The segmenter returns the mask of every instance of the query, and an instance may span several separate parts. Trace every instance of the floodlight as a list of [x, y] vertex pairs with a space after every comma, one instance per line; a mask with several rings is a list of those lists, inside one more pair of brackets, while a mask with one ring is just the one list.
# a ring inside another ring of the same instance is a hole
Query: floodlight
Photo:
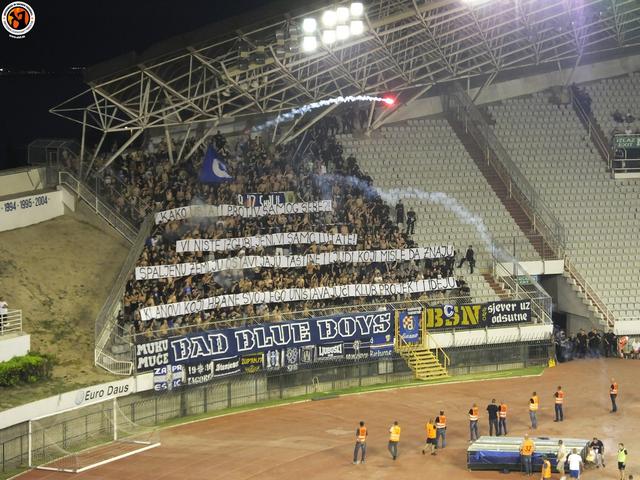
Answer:
[[360, 2], [355, 2], [350, 4], [350, 13], [351, 17], [356, 18], [361, 18], [364, 12], [364, 7], [362, 3]]
[[345, 40], [349, 38], [350, 34], [350, 27], [347, 25], [337, 25], [336, 30], [336, 36], [337, 40]]
[[315, 18], [305, 18], [302, 24], [302, 28], [305, 34], [311, 34], [315, 33], [317, 26], [317, 22]]
[[304, 52], [314, 52], [317, 48], [317, 38], [314, 36], [303, 36], [302, 48]]
[[325, 27], [329, 27], [330, 28], [335, 26], [337, 22], [337, 15], [335, 11], [333, 10], [327, 10], [323, 13], [322, 18], [322, 22]]
[[323, 30], [322, 35], [322, 43], [326, 45], [330, 45], [336, 42], [336, 31], [334, 30]]
[[339, 7], [336, 10], [337, 23], [343, 24], [347, 23], [349, 19], [349, 8], [345, 7]]
[[351, 35], [361, 35], [364, 31], [364, 24], [362, 20], [352, 20], [350, 23], [350, 31]]

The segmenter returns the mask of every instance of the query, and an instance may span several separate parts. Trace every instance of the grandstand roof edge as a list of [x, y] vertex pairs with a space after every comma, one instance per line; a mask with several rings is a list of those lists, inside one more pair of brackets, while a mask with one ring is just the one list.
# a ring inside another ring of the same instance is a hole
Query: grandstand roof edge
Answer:
[[224, 20], [212, 23], [198, 29], [168, 38], [153, 44], [139, 53], [131, 51], [87, 67], [84, 74], [84, 83], [91, 83], [120, 74], [134, 71], [139, 64], [163, 58], [169, 58], [174, 55], [186, 53], [186, 48], [209, 42], [235, 36], [239, 30], [249, 31], [264, 27], [286, 19], [286, 17], [296, 17], [323, 7], [328, 6], [326, 1], [313, 1], [300, 8], [300, 2], [296, 0], [277, 0], [272, 4], [263, 6], [244, 14], [234, 16]]

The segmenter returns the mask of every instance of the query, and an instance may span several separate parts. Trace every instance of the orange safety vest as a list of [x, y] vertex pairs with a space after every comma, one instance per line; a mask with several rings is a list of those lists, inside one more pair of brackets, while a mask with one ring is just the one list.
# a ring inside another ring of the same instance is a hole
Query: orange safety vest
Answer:
[[610, 394], [613, 395], [617, 395], [618, 391], [618, 385], [615, 381], [610, 387]]
[[551, 464], [548, 460], [544, 460], [543, 462], [542, 469], [542, 478], [545, 479], [550, 479], [551, 477]]
[[431, 423], [427, 423], [426, 426], [427, 438], [432, 439], [436, 438], [436, 429], [435, 425]]
[[506, 418], [507, 416], [507, 405], [505, 404], [500, 404], [499, 415], [500, 418]]
[[563, 404], [564, 394], [564, 392], [560, 390], [555, 393], [555, 404]]
[[530, 456], [533, 454], [534, 448], [534, 444], [532, 440], [528, 439], [526, 440], [525, 440], [521, 446], [520, 451], [521, 454], [525, 456]]
[[537, 411], [539, 406], [539, 400], [537, 395], [535, 395], [531, 397], [529, 405], [529, 409], [532, 411]]
[[360, 427], [358, 427], [357, 441], [361, 443], [363, 443], [366, 441], [367, 433], [367, 428], [364, 426]]
[[440, 429], [445, 428], [446, 428], [446, 416], [444, 415], [439, 415], [436, 419], [436, 428]]
[[390, 428], [390, 436], [389, 441], [398, 442], [400, 439], [401, 428], [397, 425], [395, 425]]
[[469, 420], [472, 421], [477, 421], [478, 419], [478, 407], [473, 407], [470, 409], [469, 416]]

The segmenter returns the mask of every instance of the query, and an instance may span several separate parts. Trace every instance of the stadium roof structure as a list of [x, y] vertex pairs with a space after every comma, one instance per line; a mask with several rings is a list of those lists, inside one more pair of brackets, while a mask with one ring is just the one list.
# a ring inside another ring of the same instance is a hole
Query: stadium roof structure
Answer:
[[[572, 63], [577, 65], [591, 56], [619, 55], [640, 45], [640, 2], [636, 0], [488, 0], [379, 0], [365, 2], [365, 34], [329, 48], [322, 46], [314, 53], [302, 52], [298, 47], [302, 38], [300, 26], [303, 18], [320, 15], [323, 8], [281, 14], [279, 18], [240, 28], [218, 25], [173, 43], [157, 46], [138, 56], [132, 54], [109, 71], [108, 64], [89, 69], [87, 79], [89, 90], [53, 108], [51, 112], [102, 132], [103, 137], [112, 132], [131, 132], [130, 138], [106, 163], [111, 162], [147, 128], [164, 128], [168, 137], [171, 127], [205, 123], [211, 133], [221, 121], [268, 118], [312, 102], [339, 96], [393, 94], [397, 99], [394, 106], [405, 105], [429, 94], [432, 88], [454, 80], [465, 79], [487, 85], [499, 75], [524, 69]], [[288, 142], [337, 106], [331, 105], [277, 127], [278, 142]], [[375, 106], [372, 102], [369, 118], [369, 128], [378, 128], [393, 109]]]

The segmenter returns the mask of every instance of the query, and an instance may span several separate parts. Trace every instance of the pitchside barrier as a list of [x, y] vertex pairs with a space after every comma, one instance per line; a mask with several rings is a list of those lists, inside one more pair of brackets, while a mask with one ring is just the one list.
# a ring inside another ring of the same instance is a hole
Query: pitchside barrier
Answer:
[[[413, 380], [414, 376], [403, 359], [394, 354], [389, 358], [337, 364], [333, 363], [316, 364], [311, 368], [270, 372], [264, 370], [219, 378], [201, 385], [156, 391], [151, 390], [118, 397], [116, 404], [112, 399], [52, 414], [0, 430], [0, 467], [2, 472], [30, 464], [71, 471], [82, 471], [88, 467], [136, 453], [161, 442], [157, 427], [170, 420], [210, 413], [234, 407], [247, 406], [271, 400], [289, 399], [303, 395]], [[463, 347], [446, 349], [451, 361], [449, 375], [504, 370], [547, 364], [551, 346], [549, 341], [539, 341]]]

